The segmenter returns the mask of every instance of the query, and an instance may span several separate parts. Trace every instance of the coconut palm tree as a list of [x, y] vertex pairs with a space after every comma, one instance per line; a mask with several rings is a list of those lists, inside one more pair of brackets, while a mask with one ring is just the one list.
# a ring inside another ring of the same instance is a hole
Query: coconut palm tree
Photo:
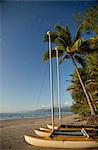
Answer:
[[[72, 77], [71, 81], [71, 85], [69, 87], [68, 85], [67, 92], [68, 90], [71, 94], [73, 100], [73, 104], [71, 108], [72, 112], [74, 112], [82, 116], [88, 116], [90, 114], [90, 110], [86, 99], [85, 95], [83, 91], [78, 77], [76, 72], [75, 70], [71, 76]], [[86, 82], [88, 78], [88, 74], [85, 68], [81, 67], [79, 68], [78, 68], [80, 73], [83, 78], [82, 78], [84, 85], [85, 83]]]
[[80, 12], [75, 15], [74, 18], [75, 21], [77, 25], [80, 25], [81, 23], [82, 27], [82, 31], [87, 33], [88, 34], [93, 33], [98, 34], [98, 16], [97, 18], [98, 14], [98, 5], [94, 6], [93, 6], [89, 8], [87, 8], [85, 12], [80, 13]]
[[[98, 113], [98, 107], [96, 103], [96, 102], [98, 99], [98, 51], [96, 51], [92, 54], [87, 55], [84, 57], [86, 57], [85, 61], [86, 65], [85, 68], [80, 67], [79, 70], [81, 74], [83, 77], [82, 79], [84, 84], [85, 84], [86, 89], [88, 90], [88, 95], [89, 93], [91, 98], [95, 109], [96, 109], [96, 113]], [[87, 106], [85, 99], [85, 94], [84, 96], [83, 91], [78, 78], [76, 72], [75, 70], [74, 73], [72, 75], [71, 85], [66, 89], [71, 92], [71, 95], [73, 99], [73, 103], [72, 110], [73, 112], [78, 113], [82, 115], [88, 115], [89, 113], [89, 108]]]
[[[83, 58], [81, 57], [80, 56], [81, 53], [89, 52], [93, 52], [94, 50], [98, 48], [98, 45], [95, 43], [98, 42], [98, 37], [94, 37], [89, 39], [90, 40], [83, 41], [83, 38], [81, 38], [81, 25], [78, 29], [74, 38], [72, 39], [69, 29], [66, 25], [66, 27], [62, 27], [58, 25], [56, 25], [55, 28], [55, 32], [51, 32], [51, 42], [53, 43], [52, 56], [54, 59], [56, 56], [56, 50], [60, 51], [59, 52], [59, 57], [61, 57], [60, 62], [61, 63], [66, 59], [71, 59], [73, 63], [74, 67], [76, 71], [81, 85], [84, 93], [86, 97], [88, 105], [89, 105], [90, 109], [92, 115], [95, 114], [95, 110], [94, 107], [91, 102], [91, 99], [87, 91], [83, 82], [77, 66], [77, 62], [76, 61], [80, 62], [83, 66]], [[45, 61], [49, 59], [49, 54], [48, 50], [44, 53], [43, 58], [44, 62]], [[44, 40], [46, 43], [48, 40], [48, 38], [46, 34], [45, 33]]]
[[[87, 63], [86, 67], [88, 72], [88, 77], [89, 77], [85, 84], [87, 89], [89, 90], [92, 95], [90, 96], [94, 98], [94, 100], [95, 104], [97, 100], [98, 102], [98, 51], [97, 51], [92, 54], [87, 55], [86, 58], [86, 65]], [[98, 112], [98, 105], [96, 105], [96, 109]]]

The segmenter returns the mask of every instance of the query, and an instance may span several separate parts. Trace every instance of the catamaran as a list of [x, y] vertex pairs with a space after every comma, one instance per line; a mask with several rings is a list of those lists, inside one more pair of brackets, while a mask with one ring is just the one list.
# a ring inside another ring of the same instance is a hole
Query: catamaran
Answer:
[[69, 135], [65, 136], [67, 135], [62, 136], [58, 135], [57, 136], [55, 135], [54, 137], [50, 137], [46, 138], [47, 137], [29, 136], [25, 135], [25, 141], [30, 144], [34, 146], [42, 147], [46, 147], [59, 148], [79, 148], [77, 149], [82, 148], [98, 148], [98, 140], [96, 140], [96, 138], [81, 136], [78, 135], [78, 136]]
[[[47, 34], [49, 37], [49, 50], [50, 66], [50, 83], [51, 91], [50, 89], [51, 97], [51, 104], [52, 120], [52, 130], [48, 129], [44, 129], [41, 133], [45, 135], [43, 136], [45, 137], [38, 136], [34, 136], [24, 135], [25, 141], [30, 144], [34, 146], [43, 147], [61, 148], [97, 148], [98, 146], [98, 137], [96, 133], [98, 132], [94, 132], [95, 135], [93, 135], [91, 129], [88, 133], [87, 129], [83, 128], [82, 127], [81, 131], [76, 128], [74, 131], [74, 129], [69, 131], [69, 128], [65, 128], [68, 130], [64, 131], [66, 130], [54, 130], [54, 112], [53, 110], [54, 106], [53, 97], [52, 78], [52, 69], [51, 52], [51, 38], [50, 40], [51, 32], [49, 31], [48, 30]], [[48, 133], [50, 133], [47, 136], [44, 134]], [[91, 131], [91, 136], [90, 134]], [[45, 131], [47, 130], [47, 132]]]
[[96, 132], [92, 134], [92, 130], [91, 132], [88, 132], [83, 128], [80, 133], [80, 131], [75, 131], [75, 132], [73, 131], [67, 132], [59, 130], [55, 130], [51, 133], [50, 137], [30, 136], [25, 135], [25, 138], [26, 142], [34, 146], [43, 147], [61, 148], [98, 148], [98, 136]]

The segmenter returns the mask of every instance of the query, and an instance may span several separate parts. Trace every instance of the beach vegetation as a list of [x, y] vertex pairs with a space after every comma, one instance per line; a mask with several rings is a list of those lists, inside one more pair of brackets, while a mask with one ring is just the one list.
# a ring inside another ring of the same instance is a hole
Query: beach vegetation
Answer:
[[74, 15], [74, 19], [76, 24], [77, 24], [77, 26], [81, 25], [83, 27], [80, 29], [83, 29], [81, 30], [87, 34], [89, 34], [93, 33], [98, 34], [98, 6], [93, 6], [87, 9], [83, 12], [80, 13], [80, 12]]
[[[90, 43], [92, 43], [91, 49], [95, 49], [93, 48], [96, 47], [96, 51], [93, 51], [87, 54], [88, 55], [83, 55], [83, 57], [85, 60], [85, 68], [81, 68], [80, 66], [79, 70], [81, 70], [81, 74], [83, 79], [83, 81], [85, 85], [91, 100], [91, 102], [95, 109], [97, 114], [98, 114], [98, 48], [95, 46], [98, 46], [98, 41], [97, 41], [94, 43], [90, 41]], [[75, 21], [77, 25], [77, 26], [81, 26], [81, 29], [82, 33], [97, 35], [98, 33], [98, 19], [97, 12], [98, 6], [94, 6], [89, 8], [83, 13], [79, 13], [75, 15]], [[74, 73], [72, 75], [72, 83], [68, 88], [67, 90], [70, 90], [73, 100], [72, 111], [76, 113], [78, 113], [82, 115], [88, 115], [90, 112], [89, 107], [88, 107], [83, 94], [83, 91], [80, 89], [79, 82], [77, 82], [78, 78], [76, 77], [77, 75], [74, 70]], [[81, 96], [78, 96], [77, 92], [76, 94], [76, 89], [78, 90]], [[82, 103], [79, 103], [80, 102]]]
[[[82, 79], [88, 92], [89, 96], [90, 96], [92, 105], [93, 105], [95, 110], [96, 110], [96, 115], [98, 112], [98, 102], [97, 104], [98, 100], [98, 51], [94, 52], [93, 54], [89, 54], [85, 56], [85, 68], [81, 67], [79, 68], [80, 74], [81, 72]], [[80, 84], [76, 71], [74, 71], [74, 73], [72, 75], [71, 85], [66, 89], [69, 91], [70, 91], [73, 101], [73, 103], [72, 108], [71, 108], [74, 113], [77, 113], [83, 116], [88, 116], [90, 114], [90, 110], [87, 103], [86, 99]]]
[[[90, 109], [90, 111], [92, 115], [95, 114], [95, 110], [94, 107], [91, 102], [91, 97], [90, 97], [88, 92], [83, 82], [83, 81], [82, 77], [78, 68], [77, 62], [81, 64], [83, 68], [83, 66], [85, 66], [83, 59], [83, 54], [88, 53], [92, 53], [97, 49], [98, 45], [96, 43], [98, 42], [98, 38], [97, 36], [90, 38], [87, 40], [83, 40], [83, 38], [81, 36], [81, 27], [80, 25], [73, 39], [71, 36], [71, 34], [69, 29], [68, 26], [62, 27], [60, 25], [56, 25], [54, 26], [55, 32], [51, 32], [51, 42], [53, 43], [52, 56], [54, 59], [56, 56], [56, 51], [57, 49], [59, 54], [60, 60], [60, 65], [64, 60], [69, 59], [71, 59], [74, 66], [74, 68], [76, 72], [80, 83], [84, 94], [85, 96]], [[49, 52], [48, 50], [44, 53], [43, 58], [44, 62], [45, 61], [49, 59]], [[48, 38], [47, 34], [45, 34], [44, 39], [45, 42], [48, 42]]]
[[[98, 94], [97, 86], [97, 79], [98, 75], [97, 74], [97, 70], [93, 71], [94, 67], [98, 68], [96, 65], [97, 63], [96, 63], [92, 61], [98, 59], [97, 55], [98, 47], [98, 38], [97, 34], [98, 32], [97, 28], [98, 30], [97, 22], [98, 24], [97, 11], [97, 6], [87, 9], [84, 13], [75, 15], [76, 22], [78, 26], [77, 29], [76, 33], [74, 37], [72, 36], [68, 26], [63, 27], [57, 24], [54, 26], [54, 30], [51, 34], [52, 52], [52, 58], [56, 58], [56, 50], [58, 50], [59, 57], [60, 61], [59, 64], [62, 64], [65, 60], [69, 59], [71, 60], [74, 67], [74, 72], [72, 75], [72, 85], [68, 87], [67, 91], [68, 90], [70, 90], [72, 95], [73, 103], [72, 110], [82, 115], [87, 115], [92, 114], [90, 115], [95, 115], [97, 111], [97, 107], [95, 106], [95, 102], [97, 98]], [[47, 61], [49, 58], [49, 50], [46, 50], [43, 56], [43, 61]], [[44, 42], [48, 42], [48, 37], [46, 33], [44, 36]], [[91, 35], [93, 36], [91, 37], [92, 36], [87, 37], [82, 35], [85, 33]], [[94, 63], [92, 65], [91, 62], [92, 62]], [[85, 37], [87, 38], [82, 38]]]

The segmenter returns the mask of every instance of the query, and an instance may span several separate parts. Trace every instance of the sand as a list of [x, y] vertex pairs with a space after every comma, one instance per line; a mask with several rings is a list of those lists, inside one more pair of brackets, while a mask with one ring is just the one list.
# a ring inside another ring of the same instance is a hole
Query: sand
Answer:
[[[13, 150], [43, 150], [44, 148], [34, 147], [26, 143], [24, 139], [24, 134], [28, 134], [30, 135], [34, 134], [34, 132], [33, 130], [40, 127], [46, 127], [47, 124], [51, 123], [51, 117], [46, 117], [42, 118], [38, 118], [24, 119], [20, 119], [10, 120], [0, 121], [0, 150], [10, 150], [8, 149]], [[64, 115], [62, 118], [62, 122], [66, 124], [72, 124], [79, 125], [84, 124], [84, 125], [86, 124], [86, 120], [82, 120], [82, 122], [79, 118], [78, 115], [73, 114], [71, 115]], [[57, 122], [57, 117], [55, 117], [55, 122]], [[50, 148], [46, 148], [44, 149], [46, 150], [50, 150]], [[55, 150], [57, 149], [53, 149], [51, 150]]]

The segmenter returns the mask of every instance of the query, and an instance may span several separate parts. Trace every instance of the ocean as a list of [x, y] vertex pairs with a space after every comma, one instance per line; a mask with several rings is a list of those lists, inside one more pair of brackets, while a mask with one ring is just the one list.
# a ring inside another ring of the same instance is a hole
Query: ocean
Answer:
[[[51, 111], [47, 110], [37, 110], [35, 111], [25, 112], [11, 113], [0, 113], [0, 120], [10, 120], [14, 119], [29, 118], [39, 118], [44, 117], [51, 116]], [[62, 111], [62, 115], [67, 114], [71, 114], [73, 113], [69, 110], [70, 111], [66, 110], [68, 111]], [[58, 115], [58, 112], [56, 111], [54, 112], [55, 116]]]

